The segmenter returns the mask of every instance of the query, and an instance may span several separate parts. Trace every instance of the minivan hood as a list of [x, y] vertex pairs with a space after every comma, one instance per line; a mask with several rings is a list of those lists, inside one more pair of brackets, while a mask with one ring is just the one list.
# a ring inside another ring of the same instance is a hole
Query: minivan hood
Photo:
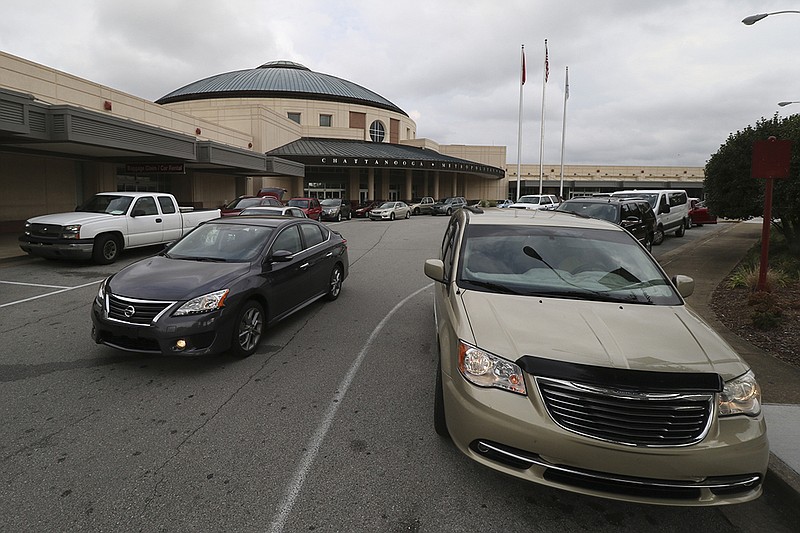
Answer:
[[464, 290], [461, 296], [476, 346], [513, 361], [525, 355], [542, 357], [565, 362], [644, 371], [679, 372], [716, 372], [726, 381], [746, 373], [749, 368], [723, 339], [710, 329], [699, 317], [684, 306], [640, 305], [507, 295]]
[[112, 293], [132, 298], [160, 300], [186, 300], [221, 289], [228, 288], [233, 281], [249, 271], [251, 263], [219, 263], [172, 259], [162, 256], [155, 256], [137, 262], [123, 269], [113, 276], [110, 283], [110, 289]]

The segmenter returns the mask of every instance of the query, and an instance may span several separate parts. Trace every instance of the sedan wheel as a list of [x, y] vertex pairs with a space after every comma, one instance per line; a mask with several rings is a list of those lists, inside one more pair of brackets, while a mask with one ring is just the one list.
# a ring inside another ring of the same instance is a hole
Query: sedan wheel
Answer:
[[264, 311], [262, 306], [253, 299], [245, 303], [239, 314], [234, 331], [231, 347], [231, 352], [238, 357], [248, 357], [254, 353], [261, 338], [264, 325]]
[[341, 212], [340, 211], [337, 215], [337, 222], [341, 222], [342, 218]]
[[390, 213], [390, 218], [389, 216], [390, 221], [392, 221], [396, 218], [395, 217], [394, 213]]
[[341, 266], [337, 264], [332, 270], [330, 278], [328, 291], [326, 294], [326, 299], [330, 301], [336, 300], [341, 292], [343, 280], [343, 272]]
[[410, 211], [406, 211], [405, 218], [405, 219], [409, 219], [410, 217]]
[[644, 247], [646, 248], [648, 252], [652, 252], [653, 240], [654, 239], [653, 234], [648, 233], [645, 238], [645, 239], [643, 243]]

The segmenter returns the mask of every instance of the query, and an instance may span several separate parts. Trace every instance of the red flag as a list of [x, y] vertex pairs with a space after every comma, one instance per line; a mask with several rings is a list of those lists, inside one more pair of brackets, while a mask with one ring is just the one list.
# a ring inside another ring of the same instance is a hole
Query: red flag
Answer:
[[547, 40], [545, 40], [545, 65], [544, 63], [545, 71], [545, 84], [548, 80], [549, 76], [549, 60], [548, 55]]
[[522, 51], [522, 65], [521, 80], [521, 84], [524, 85], [526, 81], [526, 66], [525, 59], [524, 46], [523, 44]]

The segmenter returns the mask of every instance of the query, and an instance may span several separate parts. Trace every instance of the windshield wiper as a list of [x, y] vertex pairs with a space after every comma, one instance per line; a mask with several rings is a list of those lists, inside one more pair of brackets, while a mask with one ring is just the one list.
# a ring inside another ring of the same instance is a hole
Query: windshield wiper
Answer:
[[203, 262], [227, 262], [227, 260], [223, 258], [215, 257], [208, 257], [201, 256], [199, 257], [182, 257], [181, 259], [191, 260]]
[[492, 290], [492, 291], [507, 294], [513, 294], [517, 295], [524, 294], [509, 287], [501, 284], [486, 281], [476, 280], [468, 279], [470, 280], [465, 279], [464, 281], [468, 283], [476, 285], [480, 287]]

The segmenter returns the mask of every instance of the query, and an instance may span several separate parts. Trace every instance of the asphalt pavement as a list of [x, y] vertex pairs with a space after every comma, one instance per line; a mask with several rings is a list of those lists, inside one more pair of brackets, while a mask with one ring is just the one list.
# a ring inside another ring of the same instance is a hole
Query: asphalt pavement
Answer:
[[[755, 373], [761, 387], [771, 452], [767, 483], [773, 482], [778, 488], [790, 490], [800, 499], [800, 385], [800, 369], [773, 357], [733, 333], [718, 320], [710, 305], [714, 290], [725, 277], [733, 270], [749, 249], [759, 242], [761, 231], [761, 219], [756, 219], [746, 222], [725, 222], [722, 228], [708, 237], [691, 241], [660, 256], [659, 261], [669, 275], [683, 274], [695, 278], [695, 293], [687, 299], [687, 304], [701, 316], [748, 362]], [[5, 264], [28, 260], [26, 254], [18, 247], [18, 234], [0, 233], [0, 269]]]

